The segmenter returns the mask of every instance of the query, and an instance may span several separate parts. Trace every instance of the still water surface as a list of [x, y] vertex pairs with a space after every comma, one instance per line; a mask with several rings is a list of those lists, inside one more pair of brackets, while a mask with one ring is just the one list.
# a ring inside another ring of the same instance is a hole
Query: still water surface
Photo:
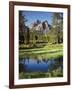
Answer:
[[29, 72], [44, 72], [51, 71], [55, 69], [59, 69], [58, 68], [62, 70], [63, 68], [63, 57], [61, 57], [54, 59], [44, 59], [40, 60], [36, 59], [32, 59], [28, 57], [26, 58], [22, 58], [24, 59], [20, 60], [19, 65], [19, 69], [20, 71]]

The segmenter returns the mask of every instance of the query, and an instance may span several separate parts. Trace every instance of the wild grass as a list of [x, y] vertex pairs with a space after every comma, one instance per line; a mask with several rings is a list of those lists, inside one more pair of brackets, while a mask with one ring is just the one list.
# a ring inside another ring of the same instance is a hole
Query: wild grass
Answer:
[[34, 58], [38, 57], [41, 58], [39, 57], [46, 58], [56, 58], [62, 56], [63, 56], [63, 45], [61, 44], [47, 44], [45, 47], [41, 48], [27, 49], [20, 49], [19, 52], [19, 58], [28, 57], [29, 55], [30, 58]]
[[26, 73], [22, 72], [19, 74], [19, 79], [24, 79], [24, 78], [28, 79], [35, 78], [43, 78], [56, 77], [63, 77], [63, 70], [62, 72], [59, 68], [57, 69], [52, 71], [46, 72], [24, 72]]

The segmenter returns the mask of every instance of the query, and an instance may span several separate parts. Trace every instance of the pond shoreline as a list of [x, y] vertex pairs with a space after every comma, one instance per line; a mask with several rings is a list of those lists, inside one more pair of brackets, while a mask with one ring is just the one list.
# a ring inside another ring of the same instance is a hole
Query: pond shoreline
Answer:
[[53, 58], [63, 56], [63, 45], [62, 44], [58, 45], [60, 44], [53, 44], [51, 45], [46, 45], [45, 47], [41, 48], [27, 49], [22, 49], [24, 50], [20, 49], [19, 50], [19, 58], [28, 57], [26, 56], [31, 56], [32, 58], [32, 54], [34, 56], [40, 55], [38, 56], [42, 55], [43, 57], [43, 54], [49, 54], [45, 56], [49, 58]]
[[20, 62], [19, 67], [19, 77], [20, 79], [27, 78], [27, 79], [32, 78], [42, 78], [46, 77], [44, 78], [49, 77], [63, 77], [63, 57], [62, 57], [55, 59], [53, 59], [49, 60], [51, 59], [45, 60], [41, 60], [43, 61], [37, 60], [32, 59], [32, 60], [28, 58], [27, 57], [24, 61], [24, 59]]

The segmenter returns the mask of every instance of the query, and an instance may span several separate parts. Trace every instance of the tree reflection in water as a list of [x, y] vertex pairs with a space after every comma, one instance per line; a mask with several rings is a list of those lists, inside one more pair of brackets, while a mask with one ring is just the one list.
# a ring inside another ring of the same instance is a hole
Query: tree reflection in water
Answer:
[[[34, 67], [37, 73], [38, 67], [40, 72], [41, 69], [41, 72], [44, 72], [44, 69], [46, 73], [46, 71], [50, 71], [50, 72], [54, 70], [58, 69], [62, 71], [63, 69], [63, 57], [58, 58], [54, 59], [46, 59], [42, 57], [42, 60], [38, 58], [37, 60], [37, 56], [35, 59], [31, 59], [29, 57], [25, 58], [24, 57], [21, 61], [20, 59], [19, 68], [19, 72], [24, 72], [22, 71], [26, 72], [26, 69], [28, 73], [29, 69], [32, 73], [32, 69], [34, 73]], [[36, 69], [37, 67], [37, 71]]]

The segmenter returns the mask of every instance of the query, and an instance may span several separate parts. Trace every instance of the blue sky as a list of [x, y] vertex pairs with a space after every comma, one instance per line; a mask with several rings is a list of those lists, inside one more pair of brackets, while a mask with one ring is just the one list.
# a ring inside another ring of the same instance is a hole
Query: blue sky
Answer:
[[50, 25], [52, 22], [52, 17], [53, 13], [51, 12], [47, 12], [35, 11], [23, 11], [23, 15], [25, 15], [25, 16], [28, 21], [26, 23], [27, 27], [28, 26], [32, 25], [30, 24], [36, 21], [37, 19], [41, 21], [41, 22], [47, 20]]

